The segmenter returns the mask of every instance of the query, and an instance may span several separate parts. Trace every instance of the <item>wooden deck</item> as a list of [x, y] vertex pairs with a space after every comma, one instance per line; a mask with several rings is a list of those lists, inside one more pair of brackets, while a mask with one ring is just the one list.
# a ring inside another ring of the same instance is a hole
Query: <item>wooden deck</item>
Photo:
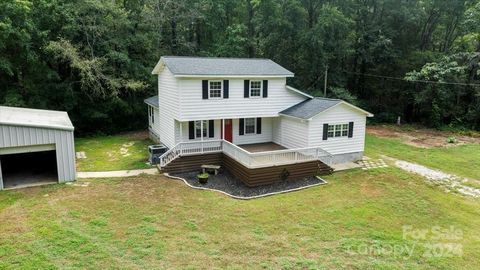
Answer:
[[280, 150], [288, 149], [284, 147], [273, 142], [269, 142], [267, 143], [263, 143], [249, 144], [237, 145], [241, 148], [242, 148], [247, 151], [252, 153], [259, 152], [263, 152]]
[[233, 175], [242, 181], [247, 186], [252, 187], [271, 184], [283, 180], [282, 175], [286, 170], [288, 174], [287, 180], [294, 180], [310, 176], [331, 174], [332, 170], [329, 166], [319, 161], [310, 161], [293, 164], [291, 164], [252, 169], [246, 167], [237, 161], [227, 155], [220, 153], [215, 153], [213, 154], [208, 154], [179, 157], [163, 168], [163, 171], [171, 174], [195, 171], [201, 172], [201, 165], [205, 164], [220, 165], [222, 168], [227, 170]]

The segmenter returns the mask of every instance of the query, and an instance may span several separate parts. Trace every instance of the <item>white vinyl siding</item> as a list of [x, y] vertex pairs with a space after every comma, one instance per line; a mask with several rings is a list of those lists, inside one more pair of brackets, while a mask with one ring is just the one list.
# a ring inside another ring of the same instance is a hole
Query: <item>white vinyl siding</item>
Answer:
[[[254, 133], [250, 134], [245, 133], [244, 135], [239, 135], [239, 119], [233, 119], [233, 127], [232, 134], [233, 132], [232, 141], [233, 143], [238, 145], [245, 144], [251, 144], [258, 143], [271, 142], [273, 134], [272, 133], [272, 126], [273, 118], [262, 118], [261, 134]], [[256, 123], [256, 118], [255, 121]]]
[[[360, 152], [364, 151], [365, 137], [366, 116], [365, 114], [353, 109], [347, 105], [341, 104], [329, 110], [314, 117], [309, 123], [309, 146], [319, 146], [332, 154], [340, 154]], [[353, 135], [352, 139], [347, 136], [328, 138], [327, 140], [323, 140], [323, 124], [329, 124], [333, 125], [338, 124], [347, 124], [350, 122], [354, 122]]]
[[[277, 117], [279, 112], [300, 102], [306, 99], [304, 96], [286, 89], [286, 82], [285, 78], [263, 78], [268, 81], [268, 98], [260, 98], [244, 99], [244, 79], [226, 77], [221, 80], [229, 80], [229, 97], [221, 100], [215, 99], [202, 99], [202, 80], [186, 78], [178, 79], [180, 108], [178, 120], [184, 121], [208, 119], [227, 119], [242, 118], [265, 117]], [[158, 96], [162, 99], [162, 95]]]
[[[175, 144], [175, 118], [177, 118], [179, 113], [179, 103], [178, 86], [176, 78], [173, 75], [167, 67], [158, 75], [159, 116], [159, 124], [160, 139], [162, 143], [171, 149]], [[201, 98], [201, 92], [200, 94], [200, 100]]]
[[308, 124], [306, 121], [302, 122], [301, 120], [289, 117], [283, 116], [278, 119], [276, 124], [274, 125], [275, 127], [274, 133], [278, 134], [273, 136], [274, 142], [283, 146], [287, 148], [303, 148], [308, 146], [308, 136], [309, 132], [308, 128]]

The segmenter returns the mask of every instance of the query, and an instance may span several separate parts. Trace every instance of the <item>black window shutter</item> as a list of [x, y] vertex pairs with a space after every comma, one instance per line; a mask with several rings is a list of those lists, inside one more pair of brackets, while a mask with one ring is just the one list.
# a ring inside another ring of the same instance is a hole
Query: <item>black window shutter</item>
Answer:
[[249, 98], [249, 91], [250, 81], [248, 80], [244, 80], [244, 98]]
[[256, 121], [256, 128], [257, 128], [256, 132], [257, 134], [261, 134], [262, 130], [262, 118], [257, 118]]
[[213, 138], [214, 136], [214, 120], [209, 120], [209, 138]]
[[195, 126], [194, 121], [189, 121], [189, 139], [195, 139]]
[[269, 97], [268, 96], [268, 80], [263, 80], [263, 98]]
[[326, 124], [323, 124], [323, 140], [327, 140], [328, 138], [328, 126], [330, 125]]
[[202, 80], [202, 99], [208, 99], [208, 80]]
[[229, 80], [224, 80], [223, 83], [223, 88], [224, 86], [223, 93], [223, 98], [229, 98]]
[[239, 120], [239, 135], [244, 135], [244, 120], [245, 119], [241, 118]]
[[353, 137], [353, 132], [354, 122], [349, 122], [348, 137], [351, 138]]

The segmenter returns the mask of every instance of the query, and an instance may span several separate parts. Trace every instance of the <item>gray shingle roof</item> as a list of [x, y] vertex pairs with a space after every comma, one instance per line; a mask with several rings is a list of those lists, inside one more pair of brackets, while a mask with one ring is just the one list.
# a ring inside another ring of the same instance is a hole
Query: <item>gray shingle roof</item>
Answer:
[[286, 115], [298, 118], [305, 119], [309, 119], [321, 112], [322, 112], [342, 102], [343, 101], [339, 99], [335, 99], [321, 98], [317, 97], [315, 98], [306, 100], [293, 106], [282, 111], [280, 114]]
[[159, 106], [158, 94], [157, 96], [153, 96], [148, 98], [144, 100], [145, 103], [158, 108]]
[[293, 73], [269, 59], [247, 58], [221, 58], [199, 57], [189, 57], [167, 56], [163, 56], [161, 59], [174, 75], [201, 75], [224, 76], [224, 75], [247, 76], [251, 75], [258, 76], [293, 76]]

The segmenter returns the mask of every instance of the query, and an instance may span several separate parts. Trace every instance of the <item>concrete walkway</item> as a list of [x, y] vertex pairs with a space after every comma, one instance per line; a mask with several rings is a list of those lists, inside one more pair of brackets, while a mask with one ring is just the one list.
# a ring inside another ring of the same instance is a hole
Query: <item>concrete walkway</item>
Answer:
[[77, 172], [77, 178], [81, 179], [82, 178], [103, 178], [122, 177], [128, 177], [137, 176], [143, 174], [151, 175], [155, 175], [159, 174], [159, 172], [157, 168], [152, 168], [152, 169], [130, 170], [116, 171], [94, 172]]
[[330, 165], [334, 170], [334, 172], [342, 171], [347, 170], [358, 168], [361, 168], [362, 166], [356, 163], [352, 162], [348, 162], [346, 163], [334, 164]]

